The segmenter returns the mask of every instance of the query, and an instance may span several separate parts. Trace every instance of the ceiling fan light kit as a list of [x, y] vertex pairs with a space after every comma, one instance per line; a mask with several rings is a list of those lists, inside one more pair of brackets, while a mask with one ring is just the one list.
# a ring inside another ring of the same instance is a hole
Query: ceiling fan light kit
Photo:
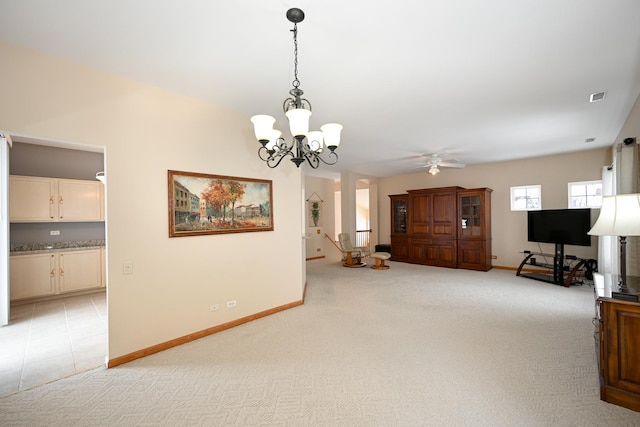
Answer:
[[[291, 96], [284, 101], [283, 109], [288, 120], [291, 134], [294, 138], [290, 143], [286, 142], [281, 132], [273, 128], [276, 119], [268, 115], [256, 115], [250, 118], [254, 128], [255, 135], [261, 146], [258, 150], [259, 158], [266, 162], [267, 166], [271, 168], [277, 167], [285, 157], [290, 156], [293, 163], [298, 167], [306, 161], [314, 169], [318, 167], [321, 162], [330, 165], [335, 164], [339, 158], [335, 152], [339, 145], [341, 133], [343, 126], [336, 123], [329, 123], [322, 126], [320, 131], [309, 131], [309, 121], [312, 114], [310, 101], [302, 97], [304, 93], [300, 86], [298, 75], [297, 23], [302, 22], [305, 16], [303, 10], [296, 8], [292, 8], [287, 11], [286, 15], [288, 20], [294, 24], [292, 31], [294, 44], [294, 79], [292, 83], [293, 87], [289, 92]], [[323, 154], [325, 146], [328, 150], [328, 155], [324, 159]]]
[[428, 173], [432, 175], [437, 175], [440, 171], [439, 167], [464, 168], [466, 165], [458, 162], [454, 160], [445, 160], [436, 153], [432, 154], [426, 154], [427, 159], [425, 165], [422, 167], [428, 168]]

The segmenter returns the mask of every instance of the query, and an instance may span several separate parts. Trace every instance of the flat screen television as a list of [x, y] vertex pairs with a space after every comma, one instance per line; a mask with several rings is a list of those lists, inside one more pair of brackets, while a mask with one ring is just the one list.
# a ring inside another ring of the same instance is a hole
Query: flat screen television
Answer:
[[591, 227], [590, 209], [559, 209], [555, 210], [550, 210], [528, 211], [528, 241], [582, 246], [591, 246], [591, 236], [587, 234]]

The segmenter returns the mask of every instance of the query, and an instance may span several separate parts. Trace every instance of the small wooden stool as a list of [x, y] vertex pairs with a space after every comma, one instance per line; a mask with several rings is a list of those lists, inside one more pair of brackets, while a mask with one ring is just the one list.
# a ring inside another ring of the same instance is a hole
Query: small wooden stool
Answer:
[[375, 265], [372, 266], [373, 269], [381, 270], [385, 270], [390, 268], [389, 266], [385, 264], [385, 260], [386, 260], [390, 259], [391, 255], [390, 253], [384, 252], [376, 252], [370, 255], [371, 258], [375, 258]]

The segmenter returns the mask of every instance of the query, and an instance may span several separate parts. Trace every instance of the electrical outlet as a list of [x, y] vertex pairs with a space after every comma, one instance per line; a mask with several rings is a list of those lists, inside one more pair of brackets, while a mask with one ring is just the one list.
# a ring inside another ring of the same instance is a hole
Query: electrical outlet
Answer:
[[230, 301], [226, 302], [227, 308], [232, 308], [236, 306], [236, 301], [234, 300]]
[[58, 236], [60, 235], [60, 231], [58, 230], [51, 230], [50, 233], [50, 235], [54, 236]]
[[211, 312], [219, 310], [220, 306], [219, 304], [212, 304], [214, 305], [210, 305], [209, 311], [211, 311]]
[[131, 261], [125, 261], [123, 264], [123, 274], [133, 274], [133, 262]]

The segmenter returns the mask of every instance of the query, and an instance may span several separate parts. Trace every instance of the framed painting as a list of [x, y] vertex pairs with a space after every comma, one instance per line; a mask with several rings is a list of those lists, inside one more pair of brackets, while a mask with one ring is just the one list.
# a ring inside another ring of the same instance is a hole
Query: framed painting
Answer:
[[245, 232], [273, 231], [273, 214], [272, 181], [169, 170], [168, 177], [169, 237], [176, 237]]

